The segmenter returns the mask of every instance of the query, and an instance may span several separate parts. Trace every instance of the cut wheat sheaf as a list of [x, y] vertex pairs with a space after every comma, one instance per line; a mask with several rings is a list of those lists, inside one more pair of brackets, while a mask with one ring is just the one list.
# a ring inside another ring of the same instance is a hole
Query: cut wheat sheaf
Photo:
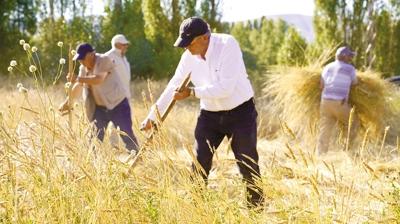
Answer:
[[[280, 120], [285, 121], [290, 128], [301, 135], [310, 137], [318, 132], [319, 112], [319, 107], [321, 95], [320, 80], [322, 69], [318, 69], [310, 67], [299, 68], [298, 66], [291, 68], [282, 68], [276, 69], [269, 77], [263, 90], [264, 97], [272, 99], [270, 106], [274, 114], [279, 114]], [[383, 133], [388, 130], [394, 136], [396, 136], [400, 127], [400, 105], [397, 97], [398, 91], [396, 87], [381, 78], [380, 74], [369, 71], [364, 72], [357, 72], [358, 80], [358, 84], [351, 88], [349, 103], [355, 108], [355, 113], [361, 122], [361, 129], [358, 134], [363, 135], [368, 131], [370, 137], [376, 139], [381, 138]]]

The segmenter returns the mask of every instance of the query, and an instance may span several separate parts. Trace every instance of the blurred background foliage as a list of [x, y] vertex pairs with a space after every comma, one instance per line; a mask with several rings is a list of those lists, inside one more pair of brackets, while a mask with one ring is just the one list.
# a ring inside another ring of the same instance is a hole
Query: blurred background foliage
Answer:
[[[132, 78], [146, 78], [159, 79], [171, 77], [183, 51], [172, 46], [177, 35], [181, 21], [190, 16], [200, 16], [209, 22], [213, 32], [221, 32], [233, 34], [240, 42], [248, 72], [255, 79], [266, 72], [272, 66], [279, 65], [302, 66], [308, 63], [313, 63], [326, 48], [349, 44], [357, 53], [354, 63], [359, 70], [373, 70], [381, 73], [386, 77], [400, 74], [400, 6], [400, 2], [395, 0], [315, 0], [316, 5], [313, 20], [314, 30], [316, 38], [313, 42], [308, 42], [300, 35], [299, 31], [282, 20], [274, 20], [264, 17], [253, 20], [230, 23], [221, 21], [223, 13], [221, 9], [222, 0], [108, 0], [105, 4], [104, 13], [100, 15], [93, 14], [94, 0], [0, 0], [0, 49], [1, 53], [0, 68], [0, 75], [5, 76], [9, 74], [7, 70], [10, 60], [19, 59], [25, 56], [25, 52], [18, 44], [20, 39], [24, 39], [29, 45], [37, 47], [45, 77], [50, 80], [54, 79], [60, 57], [66, 58], [68, 47], [71, 43], [74, 49], [79, 42], [91, 42], [98, 52], [105, 52], [111, 48], [110, 39], [117, 33], [123, 33], [132, 42], [127, 55], [132, 67]], [[64, 42], [62, 53], [57, 46], [58, 41]]]

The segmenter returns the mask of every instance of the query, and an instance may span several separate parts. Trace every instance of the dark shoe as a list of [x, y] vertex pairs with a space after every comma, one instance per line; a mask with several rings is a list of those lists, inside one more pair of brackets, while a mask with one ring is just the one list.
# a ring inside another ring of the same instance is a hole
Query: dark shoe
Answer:
[[264, 203], [264, 199], [261, 189], [254, 189], [250, 187], [248, 187], [247, 190], [247, 205], [249, 209], [258, 209], [263, 208]]

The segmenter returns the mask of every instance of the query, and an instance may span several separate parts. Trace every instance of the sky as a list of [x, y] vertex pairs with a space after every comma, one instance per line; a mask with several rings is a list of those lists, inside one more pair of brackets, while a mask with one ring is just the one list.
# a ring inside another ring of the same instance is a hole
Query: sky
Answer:
[[222, 20], [225, 21], [232, 22], [258, 18], [262, 16], [269, 15], [292, 14], [298, 14], [312, 16], [314, 8], [314, 0], [222, 0], [222, 11], [223, 15]]
[[[222, 7], [222, 21], [232, 22], [245, 20], [258, 18], [265, 15], [295, 14], [299, 14], [312, 16], [314, 8], [314, 0], [221, 0]], [[108, 0], [92, 0], [92, 2], [97, 2], [93, 6], [93, 13], [98, 14], [102, 14], [104, 7], [104, 1]]]

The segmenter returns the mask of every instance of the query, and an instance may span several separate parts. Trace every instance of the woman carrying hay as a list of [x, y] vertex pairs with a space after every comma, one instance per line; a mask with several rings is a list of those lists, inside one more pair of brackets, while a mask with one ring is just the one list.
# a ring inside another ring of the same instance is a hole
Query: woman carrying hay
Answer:
[[[349, 103], [349, 95], [351, 86], [357, 84], [356, 70], [350, 63], [352, 60], [355, 53], [347, 47], [340, 47], [336, 53], [336, 60], [333, 62], [325, 66], [321, 75], [320, 88], [322, 89], [320, 109], [320, 131], [317, 146], [317, 150], [320, 155], [328, 152], [330, 139], [334, 125], [335, 125], [337, 121], [349, 126], [349, 119], [351, 111], [351, 107]], [[356, 117], [350, 124], [349, 141], [356, 136], [355, 130], [357, 129], [359, 122]]]

